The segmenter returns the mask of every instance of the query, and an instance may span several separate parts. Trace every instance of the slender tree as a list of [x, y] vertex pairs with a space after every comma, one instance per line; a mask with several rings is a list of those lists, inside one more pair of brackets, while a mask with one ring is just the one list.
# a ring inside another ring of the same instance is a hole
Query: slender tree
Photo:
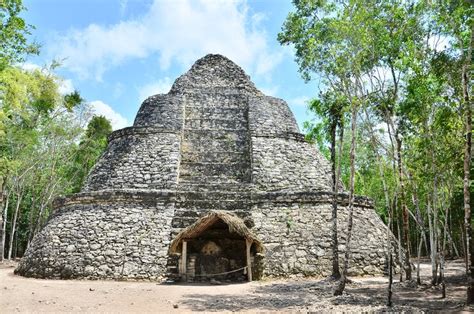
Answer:
[[349, 190], [348, 221], [345, 248], [344, 264], [343, 269], [339, 283], [337, 287], [334, 292], [334, 295], [340, 295], [343, 293], [348, 276], [348, 272], [350, 255], [350, 247], [352, 235], [353, 223], [354, 199], [355, 173], [355, 161], [356, 147], [356, 143], [357, 115], [357, 110], [358, 106], [352, 101], [351, 108], [351, 137], [350, 160], [350, 173]]
[[[296, 11], [289, 14], [283, 26], [283, 30], [278, 37], [281, 44], [293, 44], [296, 50], [296, 60], [300, 66], [300, 72], [307, 81], [316, 73], [324, 78], [326, 85], [333, 91], [340, 91], [351, 104], [352, 117], [351, 121], [352, 132], [350, 161], [351, 167], [351, 176], [355, 174], [355, 152], [357, 117], [357, 104], [363, 98], [375, 91], [368, 91], [363, 77], [376, 66], [378, 57], [373, 55], [375, 40], [373, 25], [368, 23], [379, 7], [371, 5], [370, 10], [366, 9], [367, 4], [363, 1], [354, 0], [340, 3], [336, 1], [294, 1]], [[352, 200], [350, 200], [345, 256], [348, 260], [350, 253], [350, 235], [352, 231], [352, 215], [353, 207]], [[342, 274], [341, 283], [336, 292], [342, 293], [347, 275], [346, 268], [346, 277]], [[352, 199], [354, 194], [354, 182], [352, 177], [349, 184], [350, 194]], [[350, 261], [345, 260], [345, 268]], [[334, 131], [331, 129], [332, 137], [334, 139]]]
[[474, 304], [474, 240], [472, 231], [472, 227], [470, 199], [471, 177], [470, 178], [472, 143], [472, 105], [469, 94], [470, 72], [474, 35], [474, 23], [471, 23], [470, 38], [465, 59], [463, 63], [462, 70], [463, 98], [465, 109], [465, 132], [466, 136], [464, 158], [464, 178], [463, 182], [464, 192], [465, 232], [467, 241], [466, 247], [468, 248], [469, 264], [469, 280], [467, 294], [467, 304]]
[[[344, 122], [344, 111], [347, 106], [344, 96], [340, 93], [333, 91], [328, 91], [327, 93], [321, 94], [319, 98], [315, 99], [310, 102], [309, 109], [323, 119], [315, 124], [305, 124], [308, 131], [307, 137], [312, 140], [320, 140], [324, 139], [329, 141], [330, 145], [330, 158], [331, 164], [332, 186], [333, 197], [332, 198], [332, 254], [332, 272], [331, 277], [338, 280], [341, 276], [340, 272], [338, 248], [337, 216], [338, 206], [338, 197], [340, 181], [340, 163], [336, 162], [341, 159], [342, 153]], [[336, 151], [337, 145], [337, 135], [339, 129], [339, 149], [338, 158]]]
[[[5, 183], [2, 177], [0, 177], [0, 236], [2, 236], [4, 232], [4, 219], [3, 221], [4, 213], [4, 207], [6, 207], [5, 202], [6, 196], [5, 189], [6, 181]], [[3, 238], [4, 237], [0, 238], [0, 262], [3, 262], [4, 258], [4, 243]]]

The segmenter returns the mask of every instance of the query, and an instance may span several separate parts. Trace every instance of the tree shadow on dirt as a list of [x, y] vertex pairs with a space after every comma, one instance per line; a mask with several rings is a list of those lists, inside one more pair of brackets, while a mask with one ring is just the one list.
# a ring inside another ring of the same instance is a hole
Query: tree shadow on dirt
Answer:
[[201, 294], [193, 294], [185, 295], [181, 302], [194, 311], [233, 311], [259, 309], [260, 310], [281, 310], [295, 307], [302, 309], [311, 305], [310, 301], [314, 295], [311, 291], [318, 290], [326, 290], [330, 296], [330, 289], [326, 282], [290, 282], [288, 283], [279, 283], [259, 286], [255, 288], [254, 293], [243, 295], [217, 294], [213, 295]]
[[348, 284], [345, 293], [341, 296], [333, 296], [336, 282], [328, 280], [313, 281], [302, 281], [279, 283], [257, 286], [251, 294], [242, 295], [220, 294], [209, 295], [205, 294], [187, 294], [181, 302], [193, 311], [239, 311], [243, 310], [268, 311], [291, 310], [332, 311], [362, 311], [390, 312], [406, 311], [410, 312], [435, 311], [452, 312], [461, 310], [463, 305], [461, 298], [452, 296], [458, 296], [465, 291], [465, 287], [448, 285], [448, 299], [441, 299], [441, 290], [426, 286], [413, 287], [398, 283], [394, 285], [393, 308], [386, 307], [387, 297], [387, 286], [385, 282], [368, 280], [363, 283], [356, 283]]

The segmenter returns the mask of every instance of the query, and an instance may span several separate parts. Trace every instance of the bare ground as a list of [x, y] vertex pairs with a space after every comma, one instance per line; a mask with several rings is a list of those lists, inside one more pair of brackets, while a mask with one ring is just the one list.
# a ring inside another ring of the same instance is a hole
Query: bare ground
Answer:
[[348, 284], [345, 293], [337, 298], [332, 295], [336, 283], [327, 279], [304, 279], [280, 280], [222, 285], [186, 284], [160, 284], [149, 282], [85, 281], [75, 280], [42, 280], [25, 278], [13, 275], [14, 264], [0, 264], [0, 313], [27, 312], [184, 312], [194, 311], [219, 312], [237, 311], [242, 312], [271, 312], [275, 311], [294, 312], [413, 312], [474, 312], [474, 307], [465, 307], [466, 281], [463, 261], [449, 261], [446, 266], [447, 298], [442, 300], [440, 287], [429, 286], [431, 267], [425, 262], [421, 264], [422, 284], [418, 287], [412, 282], [394, 283], [394, 305], [391, 309], [386, 306], [387, 285], [388, 277], [378, 277], [352, 278], [352, 283]]

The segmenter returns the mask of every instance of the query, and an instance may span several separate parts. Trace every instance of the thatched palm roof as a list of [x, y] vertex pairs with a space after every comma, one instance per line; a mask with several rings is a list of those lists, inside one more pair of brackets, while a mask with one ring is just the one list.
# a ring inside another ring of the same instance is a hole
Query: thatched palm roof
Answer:
[[263, 252], [264, 248], [262, 243], [250, 230], [244, 223], [243, 220], [228, 212], [222, 211], [211, 211], [211, 212], [197, 220], [195, 223], [182, 230], [170, 244], [170, 253], [178, 253], [182, 241], [186, 239], [191, 239], [197, 237], [221, 219], [229, 228], [229, 232], [237, 234], [255, 244], [257, 252]]

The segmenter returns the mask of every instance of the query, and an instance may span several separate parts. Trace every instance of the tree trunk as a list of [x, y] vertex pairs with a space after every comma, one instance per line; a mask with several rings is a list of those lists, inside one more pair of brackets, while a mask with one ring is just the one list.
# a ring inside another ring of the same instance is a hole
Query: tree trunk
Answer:
[[448, 235], [448, 240], [452, 249], [452, 250], [454, 254], [453, 258], [459, 258], [460, 256], [459, 250], [458, 249], [456, 245], [456, 243], [454, 243], [453, 238], [451, 234], [448, 229], [447, 237]]
[[[397, 190], [399, 186], [399, 182], [400, 178], [397, 177], [397, 171], [396, 158], [397, 160], [396, 150], [394, 142], [394, 136], [392, 130], [394, 130], [394, 126], [389, 112], [386, 111], [384, 115], [390, 142], [392, 150], [392, 168], [397, 184]], [[398, 256], [400, 267], [403, 268], [403, 261], [401, 257], [402, 252], [401, 247], [401, 241], [399, 224], [397, 222], [397, 229], [398, 233], [397, 236], [398, 242], [397, 240], [398, 246]], [[392, 210], [392, 219], [393, 217], [392, 223], [395, 223], [395, 219], [394, 215], [398, 212], [397, 208], [398, 204], [398, 194], [397, 196], [398, 190], [394, 194], [391, 210]], [[400, 283], [403, 281], [403, 272], [400, 268]], [[393, 233], [394, 227], [391, 228]], [[392, 73], [393, 75], [393, 70]]]
[[388, 307], [392, 307], [393, 303], [392, 302], [393, 288], [392, 290], [393, 278], [393, 257], [391, 253], [389, 256], [389, 278], [387, 304]]
[[399, 281], [402, 282], [403, 282], [403, 271], [402, 269], [404, 264], [403, 263], [403, 258], [402, 254], [403, 251], [401, 243], [401, 239], [400, 222], [398, 222], [397, 225], [397, 235], [399, 240], [398, 243], [398, 255], [400, 267]]
[[391, 240], [392, 230], [391, 226], [393, 213], [390, 204], [390, 198], [388, 189], [387, 184], [385, 178], [385, 173], [380, 155], [377, 151], [376, 139], [374, 133], [374, 132], [367, 110], [365, 110], [366, 119], [370, 127], [371, 141], [374, 152], [376, 156], [379, 168], [379, 172], [382, 182], [383, 189], [384, 193], [385, 205], [387, 213], [388, 218], [387, 225], [387, 252], [389, 279], [387, 299], [387, 306], [392, 307], [392, 298], [393, 292], [392, 288], [393, 280], [393, 261]]
[[8, 255], [8, 259], [11, 260], [13, 250], [13, 246], [15, 237], [17, 220], [21, 201], [22, 193], [17, 193], [17, 200], [15, 209], [14, 216], [12, 220], [12, 225], [10, 235], [9, 248]]
[[466, 118], [465, 125], [465, 132], [466, 136], [464, 154], [464, 178], [463, 182], [464, 198], [464, 218], [466, 241], [466, 245], [468, 256], [469, 267], [467, 295], [467, 304], [474, 304], [474, 242], [472, 233], [471, 220], [470, 195], [470, 184], [471, 180], [470, 176], [471, 162], [472, 136], [472, 111], [469, 94], [470, 72], [470, 68], [472, 49], [474, 38], [474, 24], [471, 28], [471, 36], [469, 46], [467, 50], [467, 55], [463, 63], [462, 72], [463, 98], [465, 109], [465, 114]]
[[404, 263], [405, 275], [407, 281], [412, 279], [411, 271], [410, 254], [410, 248], [409, 225], [409, 216], [408, 209], [406, 204], [404, 186], [404, 181], [402, 167], [402, 160], [401, 155], [402, 143], [397, 131], [395, 132], [397, 153], [397, 160], [399, 177], [400, 189], [400, 198], [402, 210], [402, 245], [405, 251], [405, 259]]
[[[446, 210], [445, 211], [445, 218], [443, 232], [443, 240], [440, 251], [440, 279], [442, 290], [442, 298], [446, 298], [446, 288], [444, 272], [445, 272], [445, 264], [446, 248], [446, 244], [448, 236], [448, 225], [449, 219], [448, 221], [449, 213], [449, 205], [445, 205]], [[450, 196], [448, 199], [451, 199], [451, 194]]]
[[421, 252], [423, 240], [422, 235], [421, 233], [420, 235], [418, 246], [417, 257], [417, 274], [416, 272], [417, 280], [417, 285], [419, 285], [421, 284], [420, 271], [420, 264]]
[[351, 126], [351, 137], [350, 160], [350, 177], [349, 200], [349, 207], [347, 233], [345, 247], [345, 252], [344, 265], [342, 275], [339, 284], [334, 293], [335, 296], [340, 295], [343, 293], [347, 279], [350, 255], [350, 245], [352, 234], [353, 223], [354, 199], [354, 190], [355, 168], [356, 139], [357, 108], [356, 104], [352, 103]]
[[36, 198], [34, 194], [32, 196], [29, 214], [28, 234], [28, 238], [27, 247], [28, 247], [31, 240], [34, 232], [35, 220], [35, 216], [36, 210], [35, 212], [36, 204]]
[[465, 233], [464, 223], [461, 223], [460, 229], [461, 231], [461, 236], [464, 261], [466, 273], [467, 275], [469, 272], [469, 266], [468, 255], [469, 255], [467, 251], [468, 250], [466, 246], [467, 244]]
[[437, 264], [436, 253], [437, 247], [435, 234], [434, 229], [434, 220], [432, 216], [433, 216], [431, 212], [431, 205], [428, 201], [427, 209], [428, 213], [429, 228], [430, 248], [430, 255], [432, 271], [432, 278], [431, 282], [433, 285], [436, 284], [437, 280]]
[[[4, 223], [3, 223], [7, 218], [8, 217], [4, 217], [4, 211], [5, 195], [4, 191], [6, 182], [4, 177], [0, 177], [0, 210], [2, 211], [0, 214], [0, 236], [4, 235], [3, 234], [4, 228]], [[4, 253], [3, 238], [1, 238], [0, 241], [0, 262], [3, 262], [4, 258]]]
[[3, 259], [5, 255], [6, 232], [6, 228], [8, 216], [9, 199], [10, 193], [7, 193], [7, 195], [5, 203], [3, 210], [3, 215], [4, 219], [1, 227], [2, 231], [0, 235], [0, 252], [3, 261]]
[[[389, 280], [388, 287], [387, 302], [387, 306], [391, 307], [393, 303], [392, 302], [393, 290], [392, 285], [393, 287], [393, 255], [391, 242], [392, 232], [392, 227], [393, 213], [391, 205], [390, 207], [390, 202], [388, 198], [388, 190], [386, 190], [386, 186], [384, 183], [384, 190], [386, 198], [386, 204], [388, 212], [387, 236], [388, 253], [388, 257], [389, 263], [388, 262], [389, 272]], [[385, 179], [383, 179], [383, 182], [385, 182]]]
[[443, 299], [446, 298], [446, 288], [444, 276], [444, 271], [445, 263], [444, 254], [442, 251], [440, 254], [440, 279], [442, 291], [442, 297]]
[[339, 268], [338, 244], [337, 223], [337, 208], [338, 186], [338, 177], [336, 173], [336, 123], [332, 121], [331, 130], [331, 167], [333, 186], [332, 214], [332, 277], [335, 279], [340, 279], [341, 276]]
[[[426, 237], [425, 227], [423, 219], [420, 208], [418, 196], [416, 185], [416, 182], [413, 186], [412, 200], [414, 205], [415, 205], [416, 210], [416, 214], [415, 221], [416, 221], [419, 233], [419, 238], [417, 254], [417, 270], [416, 274], [417, 278], [416, 279], [417, 285], [421, 285], [420, 270], [420, 263], [421, 253], [423, 241]], [[409, 172], [409, 175], [410, 181], [412, 177]], [[426, 239], [425, 241], [425, 246], [426, 244]]]

